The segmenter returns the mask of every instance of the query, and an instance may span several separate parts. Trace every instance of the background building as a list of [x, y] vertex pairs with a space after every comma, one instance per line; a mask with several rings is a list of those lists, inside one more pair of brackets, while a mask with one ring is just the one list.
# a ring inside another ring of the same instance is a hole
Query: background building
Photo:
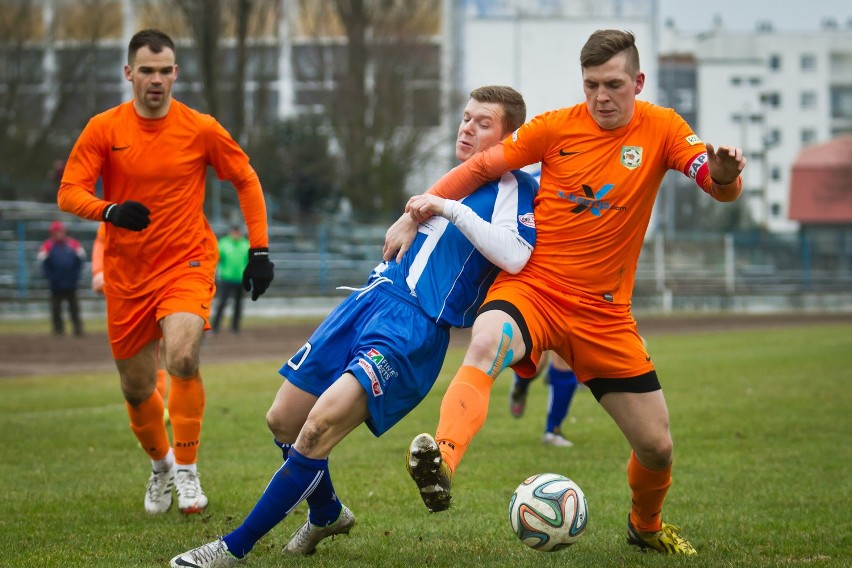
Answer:
[[[793, 233], [799, 228], [789, 209], [791, 170], [797, 155], [807, 145], [825, 142], [842, 134], [852, 132], [852, 25], [841, 26], [829, 19], [820, 30], [805, 32], [778, 32], [766, 23], [757, 23], [754, 32], [728, 31], [719, 24], [705, 32], [684, 34], [665, 26], [660, 37], [660, 51], [663, 58], [693, 58], [695, 63], [695, 99], [697, 110], [695, 126], [705, 141], [725, 141], [742, 146], [750, 161], [745, 176], [744, 193], [750, 216], [761, 228], [777, 233]], [[671, 105], [678, 109], [678, 101], [672, 100]]]
[[[122, 73], [128, 40], [137, 29], [156, 26], [169, 32], [178, 44], [177, 98], [218, 118], [245, 147], [263, 182], [272, 222], [270, 232], [280, 273], [270, 295], [328, 294], [363, 277], [363, 267], [379, 258], [385, 226], [397, 216], [409, 194], [424, 189], [456, 162], [452, 150], [460, 113], [471, 89], [484, 84], [510, 84], [525, 94], [530, 116], [583, 101], [579, 50], [591, 32], [602, 27], [634, 31], [647, 81], [639, 98], [675, 108], [708, 143], [742, 145], [750, 161], [745, 176], [745, 199], [721, 208], [678, 172], [669, 172], [659, 195], [636, 276], [635, 305], [671, 309], [755, 306], [775, 290], [803, 306], [801, 294], [817, 283], [821, 292], [849, 291], [852, 272], [851, 224], [843, 217], [827, 223], [802, 218], [802, 212], [823, 210], [852, 196], [850, 176], [843, 177], [806, 210], [789, 205], [793, 164], [799, 155], [812, 167], [822, 167], [808, 150], [852, 131], [852, 25], [829, 22], [814, 31], [780, 32], [758, 23], [754, 31], [732, 31], [708, 20], [708, 30], [684, 33], [671, 26], [658, 27], [660, 0], [366, 0], [362, 2], [297, 0], [0, 0], [0, 297], [30, 298], [42, 292], [30, 262], [31, 250], [56, 214], [55, 195], [64, 157], [89, 117], [131, 97]], [[224, 229], [239, 214], [234, 191], [225, 191], [211, 175], [206, 209], [215, 228]], [[83, 238], [95, 224], [65, 218]]]

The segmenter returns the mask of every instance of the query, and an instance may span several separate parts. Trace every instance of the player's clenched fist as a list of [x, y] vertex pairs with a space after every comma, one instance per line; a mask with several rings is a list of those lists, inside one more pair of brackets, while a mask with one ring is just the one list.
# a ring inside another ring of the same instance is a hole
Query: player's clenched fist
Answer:
[[268, 248], [251, 248], [248, 254], [248, 264], [244, 270], [242, 282], [243, 286], [246, 291], [251, 291], [252, 300], [256, 301], [258, 297], [264, 293], [273, 279], [274, 275], [274, 264], [269, 259], [269, 255]]
[[133, 231], [141, 231], [150, 225], [150, 210], [141, 203], [134, 201], [126, 201], [121, 204], [113, 203], [107, 206], [103, 214], [103, 220], [111, 223], [116, 226]]

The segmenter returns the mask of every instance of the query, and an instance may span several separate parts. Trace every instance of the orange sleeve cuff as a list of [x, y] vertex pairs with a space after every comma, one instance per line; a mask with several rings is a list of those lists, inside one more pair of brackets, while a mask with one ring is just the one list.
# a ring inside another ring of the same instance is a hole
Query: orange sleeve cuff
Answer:
[[742, 177], [738, 176], [733, 182], [723, 185], [710, 178], [711, 182], [710, 195], [715, 199], [721, 202], [731, 202], [736, 200], [740, 195], [742, 191]]
[[504, 154], [503, 144], [499, 143], [489, 149], [479, 152], [469, 159], [451, 170], [435, 183], [427, 192], [446, 199], [458, 200], [468, 195], [487, 182], [497, 178], [508, 170]]
[[248, 231], [248, 235], [251, 248], [268, 248], [268, 231], [267, 214], [264, 197], [259, 179], [255, 171], [251, 169], [249, 174], [234, 184], [237, 191], [240, 206]]

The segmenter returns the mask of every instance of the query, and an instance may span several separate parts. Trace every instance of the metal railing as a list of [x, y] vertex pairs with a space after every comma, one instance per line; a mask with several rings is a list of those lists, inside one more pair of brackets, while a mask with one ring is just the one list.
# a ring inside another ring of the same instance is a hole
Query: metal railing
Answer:
[[[748, 235], [709, 235], [683, 234], [671, 239], [655, 238], [645, 242], [638, 266], [633, 298], [634, 304], [664, 311], [691, 309], [723, 309], [762, 297], [784, 297], [791, 306], [807, 303], [803, 298], [814, 295], [852, 297], [852, 253], [843, 249], [846, 241], [833, 237], [807, 240], [794, 237], [752, 238]], [[267, 296], [287, 298], [337, 296], [336, 287], [359, 285], [380, 260], [385, 227], [335, 224], [323, 224], [309, 227], [274, 225], [269, 228], [271, 257], [276, 266], [276, 277], [268, 291]], [[59, 215], [53, 207], [48, 214], [34, 211], [16, 213], [3, 208], [0, 222], [0, 312], [12, 305], [44, 300], [48, 296], [47, 285], [36, 257], [38, 248], [47, 235], [50, 222], [58, 217], [65, 221], [70, 235], [78, 239], [90, 255], [97, 223]], [[90, 272], [87, 265], [80, 283], [82, 299], [98, 298], [90, 289]], [[852, 303], [844, 299], [839, 309], [852, 309]], [[215, 227], [217, 234], [225, 234], [227, 226]]]

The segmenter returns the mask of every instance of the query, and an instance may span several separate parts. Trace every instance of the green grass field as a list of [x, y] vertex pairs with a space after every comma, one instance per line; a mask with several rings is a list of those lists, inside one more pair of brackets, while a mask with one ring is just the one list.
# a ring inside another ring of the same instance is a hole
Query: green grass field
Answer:
[[[260, 543], [245, 565], [255, 567], [454, 566], [710, 566], [852, 566], [852, 389], [852, 325], [833, 325], [773, 330], [654, 337], [648, 340], [670, 407], [675, 449], [674, 481], [663, 512], [698, 549], [698, 557], [678, 558], [638, 552], [623, 542], [629, 499], [625, 470], [629, 449], [614, 425], [586, 390], [577, 393], [566, 430], [574, 448], [543, 447], [540, 442], [546, 402], [545, 385], [533, 384], [525, 417], [515, 420], [507, 412], [508, 372], [495, 385], [489, 419], [457, 472], [451, 511], [428, 515], [404, 469], [404, 453], [411, 436], [435, 429], [441, 396], [463, 353], [451, 350], [436, 388], [423, 404], [380, 440], [361, 427], [332, 453], [331, 472], [339, 495], [359, 520], [351, 535], [324, 542], [310, 559], [285, 557], [279, 550], [305, 518], [304, 504]], [[4, 444], [0, 466], [4, 486], [0, 506], [0, 566], [21, 567], [165, 567], [173, 555], [203, 543], [237, 526], [282, 461], [264, 425], [264, 415], [279, 384], [278, 361], [259, 364], [205, 366], [207, 409], [199, 466], [211, 504], [205, 514], [185, 519], [175, 509], [160, 517], [147, 517], [141, 504], [148, 473], [147, 459], [130, 433], [116, 378], [113, 373], [0, 379], [0, 426]], [[518, 541], [508, 526], [508, 501], [516, 485], [528, 475], [547, 471], [562, 473], [576, 480], [586, 493], [591, 520], [578, 545], [552, 554], [533, 551]]]

